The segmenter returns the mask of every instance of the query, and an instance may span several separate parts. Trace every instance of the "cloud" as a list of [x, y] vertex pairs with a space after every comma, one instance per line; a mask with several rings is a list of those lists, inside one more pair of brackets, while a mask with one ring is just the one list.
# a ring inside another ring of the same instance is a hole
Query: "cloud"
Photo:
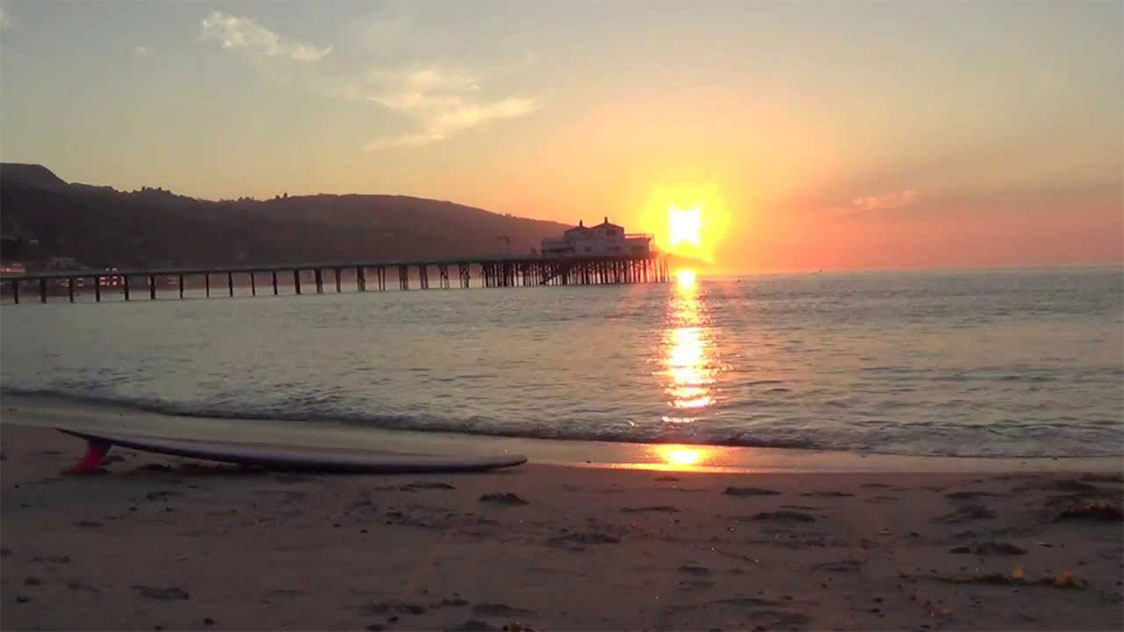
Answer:
[[11, 21], [7, 13], [1, 4], [0, 7], [0, 29], [4, 29], [11, 26]]
[[[364, 73], [345, 72], [341, 74], [331, 72], [348, 66], [347, 54], [356, 47], [342, 43], [344, 58], [330, 68], [314, 65], [294, 65], [255, 64], [256, 71], [275, 81], [296, 81], [309, 90], [330, 98], [365, 102], [385, 110], [379, 118], [395, 124], [385, 113], [397, 113], [409, 128], [378, 136], [361, 145], [364, 151], [375, 151], [393, 147], [420, 146], [444, 140], [460, 132], [499, 120], [521, 117], [542, 107], [536, 100], [522, 95], [502, 94], [485, 97], [481, 79], [477, 75], [436, 64], [423, 65], [395, 63], [369, 49], [365, 55], [383, 59]], [[213, 11], [201, 20], [200, 40], [220, 43], [221, 47], [256, 57], [283, 57], [303, 62], [317, 62], [332, 52], [333, 48], [289, 41], [250, 18]], [[412, 20], [400, 18], [379, 22], [380, 28], [363, 32], [363, 42], [380, 33], [383, 45], [394, 35], [414, 49], [418, 40]]]
[[133, 47], [131, 52], [134, 56], [139, 57], [146, 57], [151, 55], [152, 51], [149, 47], [141, 45]]
[[850, 205], [838, 206], [827, 208], [826, 212], [837, 215], [845, 216], [865, 212], [872, 212], [902, 209], [915, 206], [920, 198], [916, 190], [903, 190], [903, 191], [874, 196], [869, 196], [854, 198]]
[[219, 41], [224, 49], [240, 49], [250, 54], [269, 57], [280, 56], [303, 62], [316, 62], [331, 53], [332, 47], [319, 47], [309, 44], [282, 41], [279, 35], [260, 25], [253, 18], [235, 16], [213, 11], [201, 21], [200, 37], [206, 41]]
[[534, 99], [514, 96], [489, 101], [477, 98], [482, 89], [478, 79], [474, 76], [444, 71], [434, 66], [410, 71], [389, 73], [378, 71], [370, 74], [369, 80], [382, 85], [365, 99], [410, 117], [418, 129], [408, 133], [375, 138], [362, 146], [366, 152], [401, 146], [420, 146], [443, 140], [458, 132], [495, 120], [521, 117], [541, 107]]
[[904, 190], [899, 192], [886, 194], [878, 196], [872, 196], [855, 198], [852, 203], [853, 208], [858, 210], [869, 211], [892, 210], [910, 207], [915, 205], [918, 199], [918, 193], [913, 190]]

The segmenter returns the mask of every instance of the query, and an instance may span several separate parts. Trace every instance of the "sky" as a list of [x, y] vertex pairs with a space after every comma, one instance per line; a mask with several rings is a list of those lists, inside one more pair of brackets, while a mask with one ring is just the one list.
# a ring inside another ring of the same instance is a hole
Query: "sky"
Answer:
[[705, 253], [718, 269], [746, 271], [1124, 263], [1124, 2], [723, 2], [719, 3], [635, 2], [16, 2], [0, 0], [0, 161], [42, 163], [65, 180], [133, 189], [151, 185], [206, 199], [325, 193], [390, 193], [442, 199], [521, 216], [587, 224], [607, 217], [631, 231], [653, 232], [666, 248], [670, 207], [700, 207]]

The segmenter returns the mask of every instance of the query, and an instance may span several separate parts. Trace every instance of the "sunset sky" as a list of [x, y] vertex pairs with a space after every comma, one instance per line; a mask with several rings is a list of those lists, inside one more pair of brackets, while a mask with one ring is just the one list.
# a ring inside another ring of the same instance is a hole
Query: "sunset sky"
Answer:
[[419, 3], [2, 2], [0, 12], [0, 160], [44, 164], [64, 179], [131, 189], [152, 185], [207, 199], [316, 193], [391, 193], [445, 199], [505, 213], [572, 223], [610, 218], [632, 230], [665, 231], [667, 205], [700, 202], [708, 246], [719, 268], [730, 270], [976, 266], [1124, 261], [1124, 2], [786, 3], [492, 2]]

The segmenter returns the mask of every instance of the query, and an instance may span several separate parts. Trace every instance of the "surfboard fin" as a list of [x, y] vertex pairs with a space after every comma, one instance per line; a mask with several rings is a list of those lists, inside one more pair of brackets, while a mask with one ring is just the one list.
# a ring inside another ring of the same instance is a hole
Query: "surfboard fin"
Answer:
[[67, 472], [71, 474], [88, 474], [96, 470], [103, 460], [113, 444], [107, 441], [96, 439], [87, 439], [87, 450], [81, 461]]

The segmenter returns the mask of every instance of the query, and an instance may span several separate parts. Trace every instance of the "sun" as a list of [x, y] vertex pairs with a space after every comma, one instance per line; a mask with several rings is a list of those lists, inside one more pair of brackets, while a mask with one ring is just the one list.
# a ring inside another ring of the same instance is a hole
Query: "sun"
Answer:
[[688, 209], [684, 210], [673, 204], [669, 208], [669, 241], [672, 248], [684, 243], [696, 247], [700, 245], [701, 211], [700, 206], [696, 204]]
[[654, 235], [657, 247], [664, 252], [700, 262], [715, 263], [715, 257], [718, 246], [725, 238], [732, 219], [715, 184], [709, 183], [655, 185], [639, 218], [641, 230]]

